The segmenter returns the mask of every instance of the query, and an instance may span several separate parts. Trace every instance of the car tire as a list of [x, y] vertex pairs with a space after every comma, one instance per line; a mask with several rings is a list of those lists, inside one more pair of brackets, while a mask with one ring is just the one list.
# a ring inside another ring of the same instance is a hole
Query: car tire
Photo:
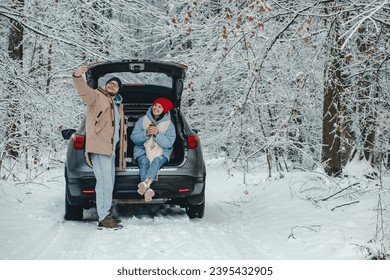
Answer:
[[204, 200], [201, 204], [197, 205], [193, 205], [186, 207], [186, 212], [188, 217], [191, 219], [199, 218], [199, 219], [203, 218], [204, 214], [205, 207], [205, 203]]
[[204, 179], [203, 183], [204, 183], [202, 192], [201, 193], [197, 198], [196, 200], [199, 201], [203, 201], [199, 204], [191, 204], [191, 202], [189, 202], [189, 205], [185, 207], [186, 212], [187, 216], [191, 219], [199, 218], [203, 218], [205, 210], [205, 177], [204, 175]]
[[83, 207], [79, 206], [71, 206], [69, 202], [66, 195], [65, 196], [65, 217], [64, 215], [65, 220], [79, 221], [83, 219]]
[[189, 205], [185, 208], [186, 212], [186, 213], [190, 219], [201, 218], [203, 218], [205, 210], [205, 185], [201, 194], [201, 196], [200, 194], [202, 203], [201, 204]]
[[193, 205], [186, 207], [186, 213], [190, 219], [201, 218], [203, 218], [205, 210], [205, 202], [204, 202], [199, 205]]

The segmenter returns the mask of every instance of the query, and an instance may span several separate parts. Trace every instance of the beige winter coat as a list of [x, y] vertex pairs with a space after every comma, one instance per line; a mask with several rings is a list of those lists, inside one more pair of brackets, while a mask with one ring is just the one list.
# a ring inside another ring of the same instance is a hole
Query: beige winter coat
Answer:
[[[83, 100], [87, 104], [86, 119], [86, 146], [85, 148], [87, 163], [92, 166], [89, 156], [89, 153], [94, 153], [108, 155], [113, 155], [114, 121], [115, 115], [114, 111], [113, 96], [111, 96], [101, 88], [93, 89], [87, 85], [85, 81], [82, 77], [78, 78], [73, 77], [73, 82], [78, 93]], [[123, 171], [126, 167], [127, 145], [127, 126], [124, 115], [123, 108], [123, 104], [120, 104], [118, 109], [120, 114], [120, 128], [119, 132], [120, 136], [119, 143], [120, 148], [119, 157], [119, 169]]]

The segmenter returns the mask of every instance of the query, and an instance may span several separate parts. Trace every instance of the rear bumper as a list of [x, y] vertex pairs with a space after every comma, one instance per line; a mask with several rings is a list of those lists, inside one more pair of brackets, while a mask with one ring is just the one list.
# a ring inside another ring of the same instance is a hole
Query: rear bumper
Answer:
[[[157, 202], [181, 201], [185, 200], [193, 204], [197, 204], [202, 203], [203, 198], [199, 198], [203, 192], [205, 184], [203, 178], [195, 177], [169, 175], [171, 176], [159, 176], [158, 181], [154, 181], [151, 186], [155, 192], [154, 200]], [[96, 182], [95, 178], [90, 176], [76, 179], [75, 178], [67, 180], [67, 196], [70, 204], [76, 206], [76, 205], [83, 206], [89, 205], [95, 203], [95, 186]], [[138, 203], [143, 202], [143, 197], [137, 193], [139, 178], [138, 176], [117, 176], [114, 187], [113, 198], [116, 203]]]
[[[174, 204], [184, 204], [189, 203], [192, 205], [197, 205], [203, 202], [206, 173], [203, 160], [187, 159], [183, 165], [177, 166], [164, 166], [159, 170], [159, 174], [157, 180], [153, 182], [151, 186], [155, 192], [154, 201], [159, 200]], [[96, 180], [92, 168], [85, 165], [77, 166], [68, 163], [65, 168], [66, 190], [68, 201], [70, 205], [87, 207], [94, 204], [95, 200], [95, 191]], [[138, 186], [140, 179], [138, 166], [129, 166], [126, 170], [122, 171], [117, 170], [114, 188], [113, 197], [116, 203], [121, 203], [144, 202], [143, 196], [137, 194]]]

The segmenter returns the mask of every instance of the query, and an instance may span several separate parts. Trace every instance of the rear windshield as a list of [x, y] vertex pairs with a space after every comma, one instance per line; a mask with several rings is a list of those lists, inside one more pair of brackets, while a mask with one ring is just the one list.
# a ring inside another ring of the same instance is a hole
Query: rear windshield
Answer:
[[119, 73], [111, 73], [99, 78], [98, 85], [104, 88], [106, 83], [110, 78], [114, 77], [118, 77], [122, 82], [122, 84], [150, 84], [162, 86], [172, 88], [172, 79], [165, 74], [161, 73], [138, 73], [123, 72]]

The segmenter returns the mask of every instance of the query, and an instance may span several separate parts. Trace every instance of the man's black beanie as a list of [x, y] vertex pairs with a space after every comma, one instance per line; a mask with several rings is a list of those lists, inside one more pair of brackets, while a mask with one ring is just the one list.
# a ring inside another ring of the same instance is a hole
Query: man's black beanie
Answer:
[[116, 81], [117, 82], [119, 87], [119, 91], [120, 91], [122, 87], [122, 83], [120, 79], [116, 77], [113, 77], [109, 79], [106, 83], [106, 86], [109, 82], [114, 81]]

